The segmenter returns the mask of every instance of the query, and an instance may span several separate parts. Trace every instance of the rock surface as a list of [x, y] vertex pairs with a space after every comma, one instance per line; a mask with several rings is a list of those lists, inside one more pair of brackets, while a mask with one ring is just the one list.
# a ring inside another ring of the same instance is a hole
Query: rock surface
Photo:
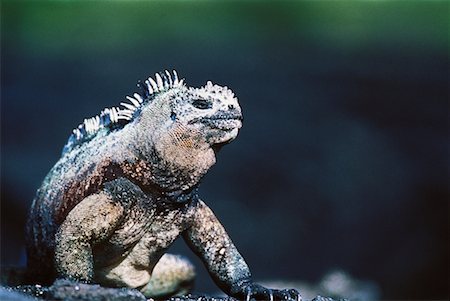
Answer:
[[[0, 300], [23, 301], [57, 301], [61, 300], [78, 301], [155, 301], [151, 299], [147, 299], [138, 291], [134, 289], [122, 288], [109, 288], [91, 284], [87, 284], [66, 280], [57, 280], [51, 286], [47, 287], [39, 285], [17, 285], [21, 280], [23, 273], [22, 269], [12, 268], [2, 270], [0, 293]], [[290, 287], [298, 289], [301, 293], [304, 301], [335, 301], [339, 300], [344, 301], [343, 297], [359, 301], [374, 300], [379, 297], [379, 293], [375, 285], [370, 282], [365, 282], [353, 279], [347, 274], [341, 271], [333, 271], [324, 276], [318, 284], [314, 285], [303, 282], [269, 281], [261, 283], [273, 288], [283, 288]], [[166, 301], [237, 301], [237, 299], [218, 293], [214, 296], [208, 295], [190, 294], [186, 296], [179, 296], [170, 298]], [[318, 292], [333, 297], [327, 297], [317, 296]]]
[[[21, 301], [42, 301], [40, 300], [55, 301], [65, 300], [70, 301], [155, 301], [152, 299], [146, 299], [138, 290], [122, 288], [118, 289], [114, 288], [106, 288], [95, 285], [90, 285], [77, 283], [66, 280], [59, 280], [49, 287], [45, 287], [38, 285], [28, 285], [18, 286], [13, 288], [9, 287], [0, 287], [0, 300]], [[170, 298], [166, 301], [237, 301], [237, 299], [226, 296], [215, 297], [207, 295], [188, 295], [186, 296], [179, 296]], [[343, 301], [348, 299], [333, 299], [333, 298], [317, 296], [311, 301]]]
[[11, 288], [7, 287], [3, 287], [0, 291], [8, 298], [6, 299], [14, 297], [12, 300], [21, 300], [25, 301], [32, 300], [50, 300], [54, 301], [58, 300], [77, 301], [104, 301], [108, 300], [115, 301], [144, 301], [148, 300], [137, 290], [124, 288], [107, 288], [96, 285], [83, 284], [67, 280], [57, 280], [52, 286], [46, 287], [39, 285], [22, 285]]

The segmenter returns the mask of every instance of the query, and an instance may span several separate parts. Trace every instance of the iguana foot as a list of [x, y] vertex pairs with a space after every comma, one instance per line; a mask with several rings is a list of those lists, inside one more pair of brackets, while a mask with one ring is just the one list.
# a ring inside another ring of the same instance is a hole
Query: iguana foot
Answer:
[[245, 300], [248, 301], [254, 300], [261, 301], [259, 300], [272, 301], [279, 301], [283, 300], [290, 301], [301, 301], [302, 299], [300, 294], [297, 290], [293, 289], [285, 289], [281, 290], [273, 289], [269, 289], [262, 286], [256, 284], [252, 284], [247, 287]]

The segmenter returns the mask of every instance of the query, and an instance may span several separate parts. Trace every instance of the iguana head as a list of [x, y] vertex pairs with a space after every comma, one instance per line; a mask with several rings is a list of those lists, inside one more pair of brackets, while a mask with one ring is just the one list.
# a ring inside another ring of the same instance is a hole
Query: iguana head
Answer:
[[[190, 141], [195, 144], [201, 142], [213, 147], [225, 144], [235, 139], [242, 124], [242, 116], [241, 109], [236, 98], [231, 90], [226, 87], [215, 85], [208, 81], [205, 86], [198, 88], [188, 87], [183, 84], [176, 86], [157, 96], [147, 108], [143, 108], [141, 118], [147, 118], [152, 121], [155, 133], [170, 133], [181, 142], [186, 142]], [[164, 83], [167, 77], [162, 77]], [[187, 147], [190, 143], [184, 143]]]

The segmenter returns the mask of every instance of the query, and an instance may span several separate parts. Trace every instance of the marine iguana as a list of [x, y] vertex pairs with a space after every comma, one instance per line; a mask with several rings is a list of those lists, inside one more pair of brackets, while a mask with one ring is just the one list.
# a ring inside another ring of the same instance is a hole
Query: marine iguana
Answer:
[[29, 275], [42, 284], [50, 284], [56, 277], [113, 287], [129, 287], [139, 289], [145, 296], [158, 298], [186, 292], [194, 277], [193, 267], [185, 258], [164, 253], [178, 236], [182, 236], [189, 246], [202, 260], [217, 285], [228, 295], [242, 299], [301, 299], [296, 290], [272, 290], [253, 283], [249, 268], [220, 223], [211, 210], [198, 196], [197, 188], [201, 179], [215, 162], [218, 149], [236, 138], [243, 119], [238, 101], [231, 90], [208, 81], [205, 86], [198, 88], [188, 87], [175, 71], [166, 71], [137, 84], [141, 91], [129, 97], [118, 107], [104, 109], [98, 116], [87, 119], [74, 130], [63, 150], [62, 155], [46, 177], [33, 202], [27, 225], [27, 250]]

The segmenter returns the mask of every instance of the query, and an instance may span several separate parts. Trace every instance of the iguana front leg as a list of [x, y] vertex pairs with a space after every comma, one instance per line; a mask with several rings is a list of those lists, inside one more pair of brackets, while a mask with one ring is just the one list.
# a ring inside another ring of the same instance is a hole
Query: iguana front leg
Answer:
[[55, 242], [55, 266], [58, 277], [87, 282], [91, 282], [95, 275], [94, 268], [93, 247], [108, 239], [130, 213], [130, 208], [137, 202], [146, 198], [143, 192], [127, 179], [123, 178], [119, 178], [104, 184], [103, 190], [87, 197], [75, 206], [69, 213], [57, 231]]
[[209, 207], [199, 200], [196, 212], [193, 218], [191, 226], [182, 234], [193, 251], [201, 258], [215, 282], [223, 291], [229, 295], [240, 299], [273, 300], [301, 300], [300, 294], [295, 290], [275, 290], [269, 289], [254, 283], [248, 266], [234, 245], [223, 227]]
[[91, 282], [94, 276], [94, 272], [92, 248], [95, 244], [105, 239], [112, 233], [124, 214], [124, 208], [120, 203], [113, 200], [112, 196], [104, 192], [100, 192], [89, 196], [79, 203], [68, 215], [60, 227], [56, 235], [55, 258], [56, 269], [58, 277], [87, 282]]

